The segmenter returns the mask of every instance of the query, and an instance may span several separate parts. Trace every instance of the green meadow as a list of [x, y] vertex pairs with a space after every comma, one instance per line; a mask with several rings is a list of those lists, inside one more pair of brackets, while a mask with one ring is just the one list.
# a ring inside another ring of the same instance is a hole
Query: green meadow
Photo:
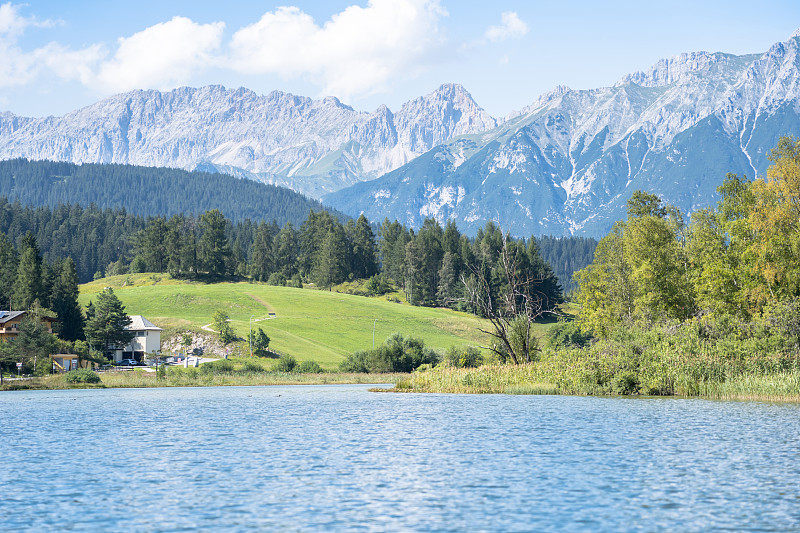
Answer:
[[246, 338], [252, 321], [253, 329], [262, 328], [271, 339], [270, 348], [280, 353], [291, 354], [299, 360], [313, 360], [332, 370], [348, 353], [373, 347], [373, 329], [376, 346], [393, 333], [422, 338], [426, 345], [441, 351], [452, 345], [486, 345], [485, 335], [478, 330], [485, 322], [473, 316], [445, 309], [417, 307], [383, 298], [372, 298], [311, 289], [300, 289], [245, 282], [204, 283], [171, 279], [168, 275], [136, 274], [105, 278], [80, 286], [80, 303], [85, 306], [105, 287], [112, 287], [130, 315], [142, 315], [165, 330], [163, 337], [185, 330], [197, 331], [211, 323], [214, 312], [221, 308], [230, 316], [232, 328], [240, 338]]

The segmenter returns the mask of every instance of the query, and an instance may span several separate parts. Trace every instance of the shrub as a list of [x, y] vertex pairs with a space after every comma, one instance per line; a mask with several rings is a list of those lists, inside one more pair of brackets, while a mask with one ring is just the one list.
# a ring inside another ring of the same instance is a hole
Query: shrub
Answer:
[[221, 359], [216, 361], [202, 364], [199, 368], [201, 374], [207, 375], [212, 374], [216, 374], [229, 373], [234, 371], [234, 366], [232, 362], [225, 359]]
[[219, 338], [222, 343], [227, 344], [233, 341], [236, 337], [230, 324], [228, 314], [222, 309], [218, 309], [213, 316], [213, 323], [214, 327], [218, 332]]
[[368, 373], [370, 367], [368, 361], [369, 357], [369, 353], [365, 351], [358, 351], [349, 355], [340, 363], [339, 368], [342, 372], [355, 373]]
[[390, 281], [382, 272], [378, 274], [374, 275], [367, 280], [365, 287], [369, 294], [375, 296], [379, 296], [389, 292], [392, 288]]
[[292, 277], [288, 284], [288, 286], [295, 288], [299, 288], [302, 289], [303, 287], [303, 283], [302, 278], [299, 273], [292, 276]]
[[267, 285], [278, 286], [285, 286], [287, 282], [286, 277], [282, 273], [278, 272], [273, 272], [269, 277], [267, 281]]
[[250, 344], [252, 348], [253, 354], [259, 357], [267, 357], [269, 354], [268, 346], [269, 348], [270, 339], [260, 326], [256, 332], [252, 332], [248, 334]]
[[635, 394], [639, 388], [639, 379], [637, 373], [630, 371], [618, 373], [613, 379], [611, 383], [612, 389], [616, 394], [625, 395]]
[[322, 373], [323, 371], [319, 364], [314, 361], [308, 360], [310, 361], [304, 361], [299, 364], [296, 369], [298, 373]]
[[278, 360], [274, 368], [275, 371], [289, 373], [294, 371], [297, 365], [297, 361], [294, 357], [290, 355], [284, 354]]
[[132, 261], [129, 267], [129, 273], [142, 273], [147, 271], [147, 264], [145, 260], [141, 255], [137, 255]]
[[242, 371], [245, 372], [254, 373], [265, 372], [264, 367], [260, 364], [254, 361], [247, 361], [243, 364]]
[[479, 350], [472, 346], [464, 346], [460, 347], [456, 346], [451, 346], [446, 350], [443, 362], [448, 366], [456, 368], [472, 368], [480, 366], [483, 361], [482, 356]]
[[65, 381], [73, 384], [84, 383], [93, 384], [100, 383], [101, 379], [99, 375], [93, 371], [88, 369], [79, 369], [67, 372], [64, 377]]
[[424, 364], [436, 365], [439, 361], [439, 355], [431, 349], [425, 348], [423, 340], [413, 338], [404, 339], [401, 334], [397, 333], [388, 338], [382, 345], [372, 350], [355, 352], [346, 358], [340, 365], [341, 370], [347, 372], [372, 372], [377, 373], [400, 372], [410, 372]]
[[582, 332], [576, 321], [566, 321], [560, 320], [557, 324], [550, 328], [545, 335], [545, 340], [547, 348], [568, 347], [585, 347], [592, 341], [592, 335]]

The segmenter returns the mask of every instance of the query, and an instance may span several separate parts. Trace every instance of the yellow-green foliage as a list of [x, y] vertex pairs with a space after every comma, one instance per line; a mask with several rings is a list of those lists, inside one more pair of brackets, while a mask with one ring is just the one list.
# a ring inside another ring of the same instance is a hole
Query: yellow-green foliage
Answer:
[[475, 369], [460, 369], [445, 365], [429, 370], [414, 373], [408, 382], [402, 384], [403, 390], [421, 392], [546, 394], [632, 395], [669, 395], [729, 399], [754, 399], [800, 401], [800, 356], [791, 349], [793, 340], [766, 330], [750, 336], [725, 336], [714, 338], [715, 332], [699, 322], [692, 322], [683, 326], [645, 329], [631, 325], [613, 330], [608, 337], [586, 348], [547, 346], [538, 362], [522, 365], [488, 365]]
[[618, 223], [596, 248], [594, 263], [576, 274], [579, 285], [578, 300], [582, 305], [581, 320], [585, 328], [605, 337], [613, 327], [627, 320], [650, 324], [672, 319], [682, 321], [699, 314], [728, 314], [740, 318], [758, 317], [766, 307], [800, 297], [800, 139], [784, 137], [770, 155], [771, 165], [767, 179], [752, 180], [729, 174], [718, 189], [722, 199], [716, 209], [705, 209], [693, 215], [691, 224], [685, 225], [681, 213], [672, 206], [662, 206], [657, 196], [637, 191], [628, 203], [628, 219]]

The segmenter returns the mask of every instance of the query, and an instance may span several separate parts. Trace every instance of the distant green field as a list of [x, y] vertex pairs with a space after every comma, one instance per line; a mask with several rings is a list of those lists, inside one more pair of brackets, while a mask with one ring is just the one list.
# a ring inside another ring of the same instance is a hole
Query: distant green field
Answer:
[[[421, 338], [429, 347], [442, 350], [453, 344], [486, 345], [485, 335], [478, 330], [485, 322], [470, 315], [449, 310], [418, 307], [377, 298], [370, 298], [309, 289], [299, 289], [247, 283], [221, 283], [209, 284], [172, 280], [168, 276], [138, 274], [106, 278], [81, 286], [80, 303], [85, 305], [106, 286], [112, 287], [130, 314], [143, 315], [155, 324], [172, 331], [183, 329], [195, 330], [210, 323], [215, 310], [222, 308], [229, 314], [233, 328], [239, 336], [246, 337], [252, 316], [254, 329], [260, 327], [270, 336], [272, 348], [280, 352], [292, 354], [299, 360], [314, 360], [330, 369], [351, 352], [372, 347], [374, 323], [376, 345], [395, 332]], [[270, 312], [275, 313], [275, 318], [269, 318]]]

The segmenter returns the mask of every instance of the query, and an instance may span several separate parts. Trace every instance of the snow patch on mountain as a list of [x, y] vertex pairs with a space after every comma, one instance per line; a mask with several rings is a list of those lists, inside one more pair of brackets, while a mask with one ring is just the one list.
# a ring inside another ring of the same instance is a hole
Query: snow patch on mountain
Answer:
[[[488, 218], [497, 218], [516, 232], [603, 235], [625, 212], [625, 202], [634, 188], [654, 192], [687, 211], [716, 202], [716, 189], [727, 171], [762, 176], [768, 164], [766, 155], [782, 134], [800, 135], [800, 30], [787, 41], [773, 45], [766, 53], [739, 56], [725, 53], [692, 52], [661, 60], [645, 71], [628, 74], [613, 86], [582, 91], [559, 86], [519, 111], [510, 114], [494, 128], [450, 141], [437, 148], [436, 157], [418, 158], [384, 177], [393, 186], [392, 206], [425, 205], [425, 213], [446, 213], [473, 232]], [[453, 207], [437, 195], [444, 186], [461, 187], [470, 192]], [[341, 209], [364, 204], [345, 190], [325, 198]], [[439, 192], [430, 196], [418, 194], [422, 181]], [[383, 177], [369, 187], [383, 188]], [[381, 207], [380, 218], [388, 213]]]

